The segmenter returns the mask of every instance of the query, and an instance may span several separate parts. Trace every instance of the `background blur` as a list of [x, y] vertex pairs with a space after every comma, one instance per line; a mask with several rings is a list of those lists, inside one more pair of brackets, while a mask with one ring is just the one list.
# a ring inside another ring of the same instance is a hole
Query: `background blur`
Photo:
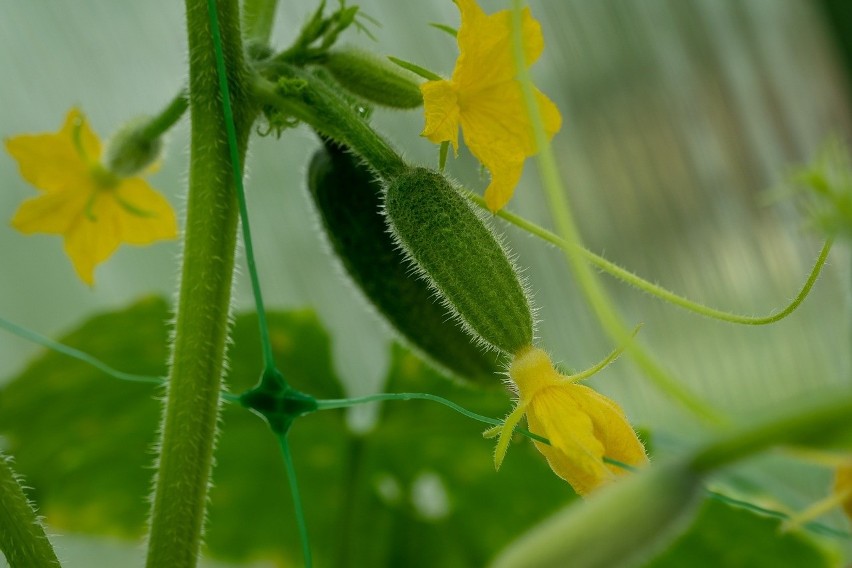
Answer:
[[[842, 53], [834, 39], [843, 3], [794, 0], [647, 0], [639, 2], [565, 0], [530, 3], [542, 24], [547, 48], [533, 70], [538, 86], [558, 104], [565, 121], [553, 144], [588, 247], [612, 260], [687, 297], [744, 314], [765, 314], [782, 306], [796, 293], [820, 248], [819, 236], [803, 230], [805, 220], [791, 203], [768, 199], [792, 167], [808, 162], [831, 134], [849, 139], [850, 98]], [[186, 69], [182, 6], [174, 2], [27, 2], [0, 0], [0, 137], [56, 130], [70, 106], [79, 105], [103, 139], [133, 116], [158, 111], [184, 83]], [[606, 282], [629, 324], [644, 322], [641, 336], [677, 378], [711, 403], [742, 417], [758, 407], [850, 381], [850, 267], [848, 243], [838, 243], [817, 286], [799, 311], [773, 327], [747, 328], [706, 320], [661, 303], [614, 282]], [[377, 390], [386, 372], [388, 332], [345, 281], [322, 239], [302, 181], [317, 139], [304, 128], [277, 139], [252, 139], [247, 187], [265, 300], [274, 308], [313, 307], [331, 334], [336, 369], [353, 395]], [[57, 237], [19, 235], [2, 220], [0, 234], [0, 316], [54, 337], [95, 312], [116, 309], [148, 293], [171, 297], [175, 286], [177, 242], [140, 249], [126, 246], [98, 269], [93, 290], [77, 279]], [[539, 307], [541, 343], [568, 366], [581, 369], [601, 358], [612, 347], [579, 296], [560, 251], [499, 222], [528, 276]], [[406, 59], [448, 76], [458, 51], [453, 40], [426, 23], [459, 24], [453, 3], [365, 0], [359, 4], [383, 25], [372, 29], [378, 44], [353, 31], [345, 36], [348, 43]], [[663, 398], [626, 359], [594, 379], [594, 386], [622, 403], [635, 424], [660, 432], [660, 443], [678, 447], [703, 434], [694, 420]], [[825, 494], [828, 471], [793, 467], [795, 474], [767, 476], [759, 460], [738, 474], [758, 479], [766, 491], [800, 508]], [[422, 114], [376, 111], [375, 122], [412, 162], [435, 164], [438, 149], [420, 136]], [[186, 119], [170, 134], [162, 167], [150, 180], [179, 209], [186, 178], [188, 124]], [[543, 225], [551, 226], [532, 160], [508, 209]], [[35, 195], [4, 152], [0, 156], [0, 219], [10, 219], [21, 201]], [[0, 381], [14, 375], [39, 348], [5, 333], [0, 338]], [[272, 42], [286, 47], [309, 12], [310, 3], [282, 1]], [[472, 189], [484, 189], [477, 164], [464, 149], [448, 170]], [[239, 278], [236, 288], [236, 310], [252, 309], [248, 277]], [[488, 12], [505, 7], [503, 2], [484, 1]], [[845, 521], [838, 515], [829, 519], [842, 528]]]

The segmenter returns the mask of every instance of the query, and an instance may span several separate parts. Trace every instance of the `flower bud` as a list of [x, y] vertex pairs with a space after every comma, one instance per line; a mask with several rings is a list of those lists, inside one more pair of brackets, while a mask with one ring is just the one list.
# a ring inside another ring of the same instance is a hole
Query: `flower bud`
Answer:
[[149, 120], [145, 117], [132, 120], [119, 129], [110, 140], [104, 158], [104, 165], [111, 172], [121, 177], [130, 177], [137, 175], [157, 161], [160, 157], [163, 145], [161, 136], [153, 138], [144, 132]]

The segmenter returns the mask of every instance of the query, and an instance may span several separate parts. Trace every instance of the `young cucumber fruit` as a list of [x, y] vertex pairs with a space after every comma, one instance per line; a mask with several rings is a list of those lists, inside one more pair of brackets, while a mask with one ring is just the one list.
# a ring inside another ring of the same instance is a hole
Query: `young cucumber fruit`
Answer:
[[494, 353], [486, 353], [452, 321], [452, 315], [425, 282], [412, 273], [409, 262], [393, 241], [380, 210], [382, 189], [374, 174], [352, 154], [333, 144], [327, 144], [313, 155], [309, 168], [309, 189], [330, 243], [349, 275], [379, 312], [416, 350], [452, 376], [475, 383], [497, 385], [495, 373], [502, 370]]
[[352, 93], [370, 102], [391, 108], [410, 109], [420, 107], [422, 103], [422, 97], [416, 77], [411, 73], [373, 55], [359, 50], [348, 49], [328, 51], [321, 63], [341, 85]]
[[497, 239], [450, 182], [438, 172], [424, 168], [409, 168], [389, 183], [385, 199], [385, 211], [394, 235], [427, 280], [446, 300], [464, 326], [471, 334], [490, 346], [508, 354], [514, 354], [533, 342], [533, 321], [529, 300], [512, 263]]

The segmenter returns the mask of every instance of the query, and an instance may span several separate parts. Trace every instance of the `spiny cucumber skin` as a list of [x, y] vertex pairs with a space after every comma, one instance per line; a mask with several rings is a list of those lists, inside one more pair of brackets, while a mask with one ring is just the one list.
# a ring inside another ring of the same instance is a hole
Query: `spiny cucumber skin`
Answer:
[[514, 267], [500, 243], [467, 202], [443, 175], [425, 168], [410, 168], [387, 186], [385, 209], [389, 224], [398, 241], [429, 281], [446, 299], [468, 331], [488, 345], [510, 355], [533, 343], [533, 322], [530, 301]]
[[425, 282], [412, 273], [408, 260], [393, 241], [380, 210], [382, 188], [372, 172], [353, 155], [332, 144], [328, 144], [314, 154], [309, 167], [309, 188], [329, 241], [348, 274], [375, 308], [407, 342], [434, 364], [454, 377], [477, 384], [495, 386], [499, 383], [497, 373], [503, 370], [494, 354], [488, 353], [473, 342], [469, 336], [452, 321], [452, 316]]

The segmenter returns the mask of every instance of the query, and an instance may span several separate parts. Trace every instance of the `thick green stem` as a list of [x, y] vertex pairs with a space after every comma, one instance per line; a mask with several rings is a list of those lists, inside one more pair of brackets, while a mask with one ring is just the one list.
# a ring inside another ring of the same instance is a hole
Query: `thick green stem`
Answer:
[[39, 520], [36, 515], [11, 467], [10, 459], [0, 454], [0, 549], [11, 567], [23, 566], [36, 568], [61, 566]]
[[[264, 375], [275, 369], [274, 357], [270, 339], [266, 315], [258, 273], [256, 266], [246, 198], [242, 178], [243, 169], [233, 110], [230, 101], [227, 66], [225, 62], [216, 6], [216, 0], [208, 0], [209, 14], [214, 43], [217, 72], [221, 96], [232, 171], [238, 201], [241, 225], [246, 257], [256, 308], [263, 353]], [[283, 383], [283, 376], [277, 373]]]
[[359, 116], [349, 104], [334, 93], [330, 87], [317, 77], [298, 68], [284, 64], [279, 67], [285, 77], [284, 81], [293, 80], [292, 95], [283, 96], [275, 84], [259, 76], [255, 77], [252, 87], [257, 98], [261, 102], [308, 124], [320, 133], [350, 148], [362, 158], [384, 181], [389, 181], [401, 173], [406, 166], [400, 155]]
[[[175, 568], [195, 566], [199, 552], [210, 480], [228, 328], [229, 309], [238, 220], [238, 208], [216, 68], [214, 48], [206, 0], [186, 0], [190, 70], [189, 95], [191, 118], [191, 144], [189, 190], [183, 248], [183, 261], [171, 362], [150, 531], [147, 565], [151, 568], [166, 566]], [[218, 12], [241, 161], [245, 154], [249, 130], [255, 113], [246, 96], [246, 74], [240, 37], [238, 8], [236, 0], [218, 0]]]
[[702, 475], [775, 445], [801, 443], [830, 444], [832, 439], [845, 435], [852, 429], [852, 393], [847, 392], [824, 398], [817, 403], [810, 404], [802, 408], [802, 402], [797, 400], [787, 408], [779, 411], [771, 417], [760, 421], [749, 427], [739, 428], [697, 452], [691, 460], [691, 467], [693, 471]]

